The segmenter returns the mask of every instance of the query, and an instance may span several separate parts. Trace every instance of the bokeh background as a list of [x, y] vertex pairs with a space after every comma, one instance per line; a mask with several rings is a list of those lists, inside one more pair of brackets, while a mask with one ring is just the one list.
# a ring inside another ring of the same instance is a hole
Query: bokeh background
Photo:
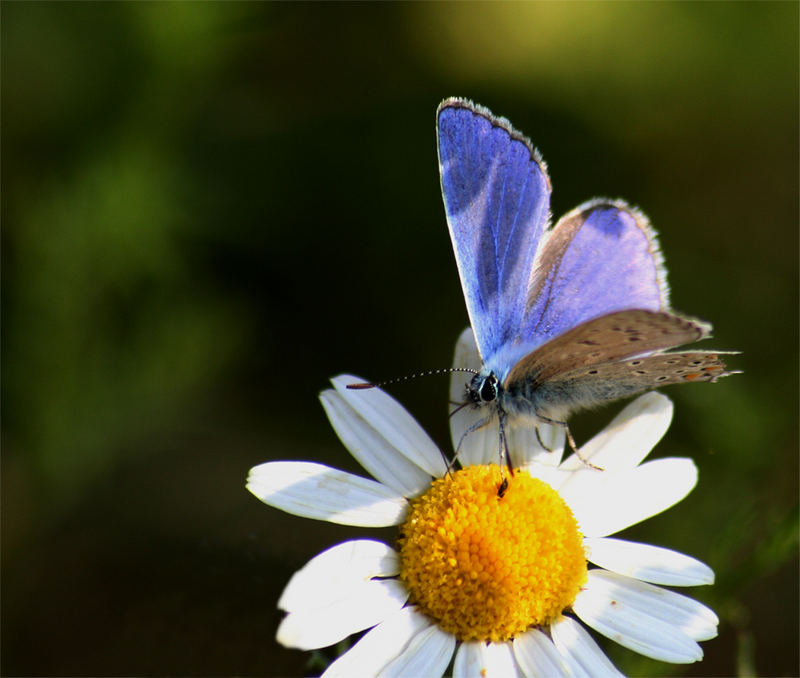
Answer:
[[[700, 469], [700, 484], [685, 502], [623, 535], [692, 553], [716, 569], [717, 585], [689, 591], [720, 613], [720, 636], [703, 644], [707, 659], [699, 665], [669, 667], [604, 642], [619, 668], [636, 675], [798, 675], [798, 3], [412, 3], [408, 4], [42, 3], [2, 5], [2, 675], [303, 675], [319, 672], [336, 648], [311, 655], [276, 645], [277, 598], [292, 573], [320, 550], [364, 531], [303, 520], [262, 505], [243, 488], [248, 468], [269, 459], [306, 459], [358, 470], [328, 425], [316, 398], [329, 376], [346, 371], [377, 380], [447, 365], [466, 315], [441, 205], [434, 128], [435, 107], [445, 96], [466, 96], [487, 106], [531, 137], [549, 162], [556, 216], [593, 196], [622, 197], [644, 209], [660, 233], [677, 309], [714, 322], [713, 348], [743, 351], [730, 362], [745, 373], [712, 385], [669, 389], [676, 406], [675, 422], [654, 455], [694, 457]], [[446, 379], [430, 377], [391, 390], [446, 447]], [[585, 440], [619, 409], [619, 405], [573, 419], [577, 439]]]

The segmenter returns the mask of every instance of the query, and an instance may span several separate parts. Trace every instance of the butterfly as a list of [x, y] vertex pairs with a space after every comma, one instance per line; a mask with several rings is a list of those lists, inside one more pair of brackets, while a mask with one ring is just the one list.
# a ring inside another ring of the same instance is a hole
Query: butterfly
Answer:
[[513, 128], [508, 121], [467, 100], [453, 97], [442, 102], [436, 114], [441, 185], [447, 221], [481, 367], [466, 385], [466, 402], [488, 411], [462, 437], [498, 418], [502, 451], [511, 469], [504, 437], [505, 423], [523, 420], [564, 426], [575, 450], [566, 422], [571, 413], [669, 384], [713, 381], [730, 374], [717, 351], [670, 352], [666, 350], [709, 337], [711, 325], [671, 311], [665, 270], [656, 234], [642, 213], [620, 200], [597, 199], [584, 203], [550, 227], [550, 181], [544, 161], [528, 139]]

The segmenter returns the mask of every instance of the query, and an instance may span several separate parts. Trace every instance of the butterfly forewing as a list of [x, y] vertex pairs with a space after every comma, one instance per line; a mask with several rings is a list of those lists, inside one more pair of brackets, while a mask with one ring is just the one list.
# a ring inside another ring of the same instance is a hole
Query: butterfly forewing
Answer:
[[448, 225], [470, 319], [482, 359], [487, 364], [495, 366], [497, 352], [515, 339], [527, 308], [527, 291], [534, 259], [549, 216], [550, 184], [543, 161], [527, 139], [513, 129], [507, 120], [493, 116], [488, 110], [463, 99], [448, 99], [441, 104], [437, 113], [437, 131], [441, 184]]
[[504, 382], [507, 388], [519, 383], [528, 382], [540, 385], [563, 374], [588, 366], [600, 365], [651, 352], [664, 350], [698, 340], [708, 335], [711, 326], [666, 312], [656, 312], [644, 310], [628, 310], [609, 314], [589, 321], [549, 341], [520, 360], [510, 371]]

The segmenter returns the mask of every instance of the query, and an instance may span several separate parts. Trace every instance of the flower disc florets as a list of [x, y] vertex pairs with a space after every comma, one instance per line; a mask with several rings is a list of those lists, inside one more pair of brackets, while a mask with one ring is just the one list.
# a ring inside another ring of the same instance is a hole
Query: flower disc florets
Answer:
[[412, 501], [408, 517], [400, 530], [401, 576], [411, 591], [411, 602], [416, 604], [444, 630], [452, 633], [460, 640], [503, 641], [518, 635], [530, 627], [549, 624], [572, 603], [586, 580], [586, 559], [576, 521], [567, 505], [550, 486], [520, 470], [512, 475], [495, 465], [467, 467], [435, 481], [424, 495]]

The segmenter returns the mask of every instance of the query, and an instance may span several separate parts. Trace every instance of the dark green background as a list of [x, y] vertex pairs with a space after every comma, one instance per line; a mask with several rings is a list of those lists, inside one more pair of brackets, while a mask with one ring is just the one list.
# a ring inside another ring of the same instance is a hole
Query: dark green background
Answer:
[[[730, 362], [745, 373], [713, 385], [674, 388], [675, 422], [654, 455], [692, 455], [700, 468], [700, 484], [683, 504], [622, 535], [672, 547], [707, 561], [717, 572], [717, 585], [690, 591], [721, 614], [720, 638], [703, 644], [707, 660], [691, 667], [661, 665], [606, 643], [619, 667], [636, 674], [797, 675], [798, 599], [797, 311], [798, 213], [798, 3], [421, 4], [6, 3], [2, 7], [3, 434], [2, 479], [2, 674], [7, 675], [298, 675], [320, 669], [307, 666], [308, 655], [276, 645], [277, 598], [292, 572], [323, 548], [366, 531], [303, 520], [263, 506], [243, 488], [249, 467], [271, 459], [307, 459], [357, 470], [329, 427], [315, 396], [330, 376], [347, 370], [374, 380], [447, 365], [466, 315], [441, 205], [434, 128], [435, 107], [445, 96], [467, 96], [505, 116], [534, 140], [550, 166], [556, 216], [593, 196], [623, 197], [645, 210], [662, 237], [676, 309], [714, 322], [713, 348], [743, 351]], [[446, 380], [430, 377], [392, 391], [446, 447]], [[576, 437], [584, 441], [618, 410], [618, 406], [574, 419]]]

